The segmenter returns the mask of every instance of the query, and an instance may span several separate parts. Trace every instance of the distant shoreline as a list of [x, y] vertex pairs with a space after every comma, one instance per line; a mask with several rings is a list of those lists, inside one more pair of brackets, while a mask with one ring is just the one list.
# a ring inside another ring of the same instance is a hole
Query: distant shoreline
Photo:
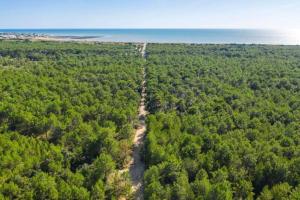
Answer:
[[254, 44], [277, 45], [300, 45], [300, 32], [288, 32], [282, 31], [260, 30], [232, 29], [73, 29], [17, 29], [0, 29], [0, 38], [5, 39], [24, 39], [35, 40], [58, 41], [102, 42], [133, 43], [171, 43], [200, 44]]
[[41, 41], [97, 41], [92, 39], [102, 38], [99, 36], [53, 36], [45, 34], [26, 33], [15, 33], [11, 32], [13, 33], [0, 33], [0, 39], [9, 40], [22, 40]]
[[[57, 34], [47, 33], [14, 32], [14, 30], [3, 32], [2, 33], [0, 28], [0, 40], [18, 40], [41, 41], [66, 42], [93, 43], [134, 43], [139, 44], [147, 42], [147, 43], [168, 44], [198, 44], [205, 45], [209, 44], [216, 45], [224, 45], [228, 44], [237, 45], [255, 45], [288, 46], [300, 46], [300, 40], [294, 43], [290, 42], [278, 41], [272, 41], [256, 40], [254, 36], [245, 35], [238, 40], [238, 37], [232, 40], [227, 38], [233, 37], [236, 33], [232, 35], [228, 33], [222, 36], [221, 32], [219, 37], [218, 32], [214, 32], [200, 36], [196, 36], [196, 40], [190, 39], [191, 35], [183, 34], [182, 31], [189, 31], [187, 30], [181, 30], [178, 38], [172, 31], [167, 33], [164, 32], [163, 38], [164, 39], [160, 40], [160, 36], [157, 32], [153, 33], [150, 29], [150, 34], [145, 30], [138, 30], [143, 32], [147, 36], [140, 38], [145, 35], [140, 35], [135, 32], [131, 35], [125, 35], [128, 34], [132, 34], [126, 32], [124, 33], [116, 29], [117, 33], [113, 32], [103, 33], [105, 32], [84, 35], [82, 32], [76, 34], [76, 32], [72, 33], [63, 33]], [[195, 36], [195, 32], [194, 31], [192, 35]], [[206, 37], [211, 37], [211, 39], [205, 38]], [[264, 35], [265, 37], [269, 35]]]

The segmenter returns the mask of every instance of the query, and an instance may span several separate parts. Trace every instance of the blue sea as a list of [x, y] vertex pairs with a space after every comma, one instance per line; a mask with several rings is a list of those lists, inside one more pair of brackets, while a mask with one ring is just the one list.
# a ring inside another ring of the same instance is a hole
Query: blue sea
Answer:
[[215, 43], [222, 44], [226, 43], [245, 44], [269, 44], [298, 45], [300, 44], [300, 31], [294, 30], [287, 30], [283, 31], [269, 30], [241, 29], [0, 29], [0, 33], [30, 33], [43, 34], [53, 36], [62, 36], [85, 37], [94, 37], [89, 39], [90, 40], [105, 42], [142, 42], [165, 43], [196, 43], [200, 44], [207, 43]]

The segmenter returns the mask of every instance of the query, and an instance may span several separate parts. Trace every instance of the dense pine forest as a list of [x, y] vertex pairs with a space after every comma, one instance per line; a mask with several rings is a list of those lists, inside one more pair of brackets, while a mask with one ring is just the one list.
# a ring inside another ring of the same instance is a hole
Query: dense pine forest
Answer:
[[231, 45], [158, 45], [148, 45], [147, 52], [147, 75], [148, 109], [152, 114], [148, 119], [148, 131], [145, 150], [145, 159], [148, 169], [145, 174], [145, 199], [207, 199], [212, 200], [247, 199], [273, 200], [290, 199], [300, 199], [300, 77], [300, 48], [289, 46]]
[[130, 198], [130, 184], [128, 174], [119, 175], [118, 170], [123, 168], [129, 158], [134, 124], [135, 123], [140, 96], [140, 83], [142, 79], [142, 60], [137, 50], [137, 46], [132, 44], [87, 44], [44, 42], [28, 42], [24, 41], [14, 42], [0, 41], [0, 177], [0, 198], [15, 199], [116, 199], [121, 197]]
[[100, 199], [133, 199], [129, 173], [120, 173], [127, 165], [132, 155], [132, 142], [138, 119], [138, 111], [141, 98], [143, 75], [143, 69], [146, 69], [146, 104], [149, 114], [147, 118], [147, 134], [142, 154], [146, 167], [143, 186], [145, 199], [154, 200], [219, 200], [244, 199], [275, 200], [300, 199], [300, 46], [232, 45], [148, 44], [146, 52], [146, 62], [140, 54], [140, 44], [54, 42], [0, 41], [0, 199]]

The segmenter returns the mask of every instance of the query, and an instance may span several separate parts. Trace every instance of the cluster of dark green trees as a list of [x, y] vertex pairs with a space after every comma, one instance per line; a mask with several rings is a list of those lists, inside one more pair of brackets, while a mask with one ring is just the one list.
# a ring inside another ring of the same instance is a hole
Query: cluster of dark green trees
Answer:
[[147, 107], [150, 113], [147, 120], [148, 130], [144, 152], [144, 158], [147, 169], [144, 176], [144, 191], [145, 199], [215, 200], [246, 199], [273, 200], [300, 199], [300, 48], [296, 46], [230, 45], [149, 44], [147, 48], [147, 63], [142, 59], [138, 50], [139, 46], [134, 44], [103, 44], [14, 41], [0, 41], [0, 199], [132, 199], [129, 175], [119, 172], [128, 162], [131, 152], [133, 129], [135, 125], [140, 98], [143, 65], [146, 65]]
[[130, 198], [130, 186], [128, 174], [117, 173], [129, 160], [133, 128], [136, 119], [140, 96], [143, 61], [140, 57], [136, 44], [92, 44], [16, 41], [0, 41], [0, 199], [115, 199], [123, 197]]
[[145, 161], [148, 169], [145, 174], [145, 199], [196, 199], [200, 200], [258, 199], [263, 200], [300, 199], [300, 48], [296, 46], [233, 45], [179, 45], [173, 44], [167, 45], [153, 44], [147, 46], [147, 108], [152, 113], [148, 118], [148, 131], [145, 150]]

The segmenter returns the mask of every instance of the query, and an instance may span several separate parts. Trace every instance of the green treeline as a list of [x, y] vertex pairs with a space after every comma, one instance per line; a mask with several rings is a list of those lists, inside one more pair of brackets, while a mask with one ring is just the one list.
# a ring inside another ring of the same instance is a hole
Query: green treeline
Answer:
[[147, 61], [145, 62], [138, 51], [140, 46], [133, 44], [96, 44], [64, 42], [0, 41], [0, 199], [132, 199], [129, 173], [119, 173], [128, 163], [131, 154], [133, 133], [136, 126], [142, 79], [142, 69], [146, 65], [147, 107], [150, 114], [147, 119], [147, 135], [143, 154], [147, 169], [144, 175], [144, 199], [197, 200], [255, 199], [264, 200], [300, 200], [300, 48], [296, 46], [155, 44], [147, 45]]
[[148, 110], [153, 114], [148, 117], [148, 131], [145, 150], [145, 161], [148, 169], [145, 174], [145, 199], [196, 199], [200, 200], [253, 199], [267, 200], [300, 199], [300, 76], [300, 48], [296, 46], [230, 45], [166, 45], [152, 44], [147, 46], [147, 76]]
[[142, 66], [144, 61], [140, 57], [136, 44], [89, 44], [17, 41], [18, 42], [0, 41], [0, 165], [0, 199], [116, 199], [122, 197], [130, 198], [130, 188], [129, 175], [117, 173], [129, 160], [133, 130], [140, 98], [140, 84], [142, 80]]

